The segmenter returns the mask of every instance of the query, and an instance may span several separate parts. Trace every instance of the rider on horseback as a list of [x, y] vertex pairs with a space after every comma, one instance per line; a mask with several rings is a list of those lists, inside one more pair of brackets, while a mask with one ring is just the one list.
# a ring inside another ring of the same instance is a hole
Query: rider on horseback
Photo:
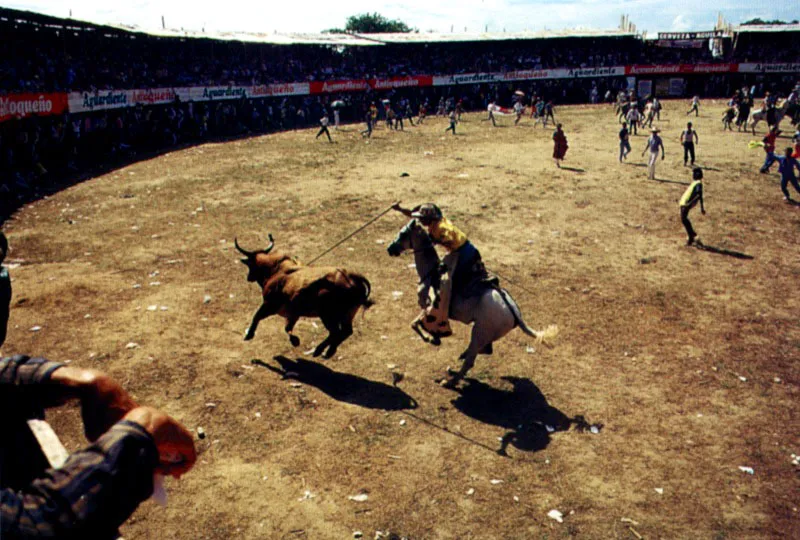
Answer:
[[438, 293], [439, 300], [428, 306], [424, 328], [439, 337], [446, 337], [452, 334], [448, 319], [450, 302], [454, 289], [458, 291], [471, 282], [471, 278], [477, 273], [485, 276], [486, 272], [479, 252], [463, 232], [454, 225], [448, 218], [444, 217], [439, 207], [431, 203], [422, 204], [411, 209], [402, 208], [398, 202], [392, 208], [408, 217], [417, 219], [422, 225], [433, 243], [443, 246], [449, 253], [442, 259], [443, 273]]

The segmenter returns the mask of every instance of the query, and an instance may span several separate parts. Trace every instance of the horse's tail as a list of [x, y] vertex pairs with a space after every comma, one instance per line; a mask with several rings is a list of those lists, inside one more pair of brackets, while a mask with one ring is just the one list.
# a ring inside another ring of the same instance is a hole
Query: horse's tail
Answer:
[[526, 334], [536, 339], [537, 343], [541, 343], [548, 346], [553, 346], [558, 335], [559, 331], [557, 325], [550, 325], [543, 330], [539, 331], [530, 328], [525, 322], [522, 316], [520, 308], [507, 290], [500, 288], [499, 291], [501, 296], [508, 306], [515, 320], [515, 324]]

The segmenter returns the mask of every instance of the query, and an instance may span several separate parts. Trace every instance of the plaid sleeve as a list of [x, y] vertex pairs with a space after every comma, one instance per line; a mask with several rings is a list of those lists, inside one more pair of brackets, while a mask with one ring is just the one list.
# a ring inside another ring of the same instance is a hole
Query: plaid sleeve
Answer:
[[[27, 415], [27, 411], [41, 411], [48, 392], [47, 383], [49, 383], [51, 374], [62, 365], [42, 358], [32, 358], [22, 355], [0, 359], [0, 410], [5, 417], [12, 413]], [[40, 412], [35, 415], [40, 416]]]
[[158, 451], [151, 436], [138, 424], [122, 420], [89, 447], [71, 455], [62, 468], [46, 470], [42, 476], [21, 492], [6, 490], [0, 491], [0, 538], [6, 539], [35, 537], [98, 538], [111, 535], [135, 510], [140, 503], [151, 495], [153, 490], [153, 473], [158, 461]]

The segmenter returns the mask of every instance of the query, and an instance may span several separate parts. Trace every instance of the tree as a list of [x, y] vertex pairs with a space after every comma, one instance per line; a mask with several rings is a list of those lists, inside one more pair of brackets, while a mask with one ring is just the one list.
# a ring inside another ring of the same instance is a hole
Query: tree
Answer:
[[345, 29], [333, 28], [323, 31], [327, 33], [408, 33], [416, 31], [400, 20], [390, 20], [377, 13], [366, 13], [348, 17], [346, 24]]
[[743, 25], [778, 25], [797, 24], [799, 20], [793, 20], [789, 22], [778, 20], [766, 21], [759, 18], [755, 18], [744, 22], [740, 24]]

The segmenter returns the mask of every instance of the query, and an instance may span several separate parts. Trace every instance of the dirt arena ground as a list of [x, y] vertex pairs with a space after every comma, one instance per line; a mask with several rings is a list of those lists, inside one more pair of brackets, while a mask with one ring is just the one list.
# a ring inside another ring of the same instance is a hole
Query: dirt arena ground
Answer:
[[[444, 133], [447, 120], [429, 118], [423, 126], [390, 133], [383, 126], [366, 142], [355, 125], [333, 133], [333, 145], [308, 130], [190, 148], [114, 171], [27, 206], [6, 223], [15, 296], [5, 354], [30, 353], [109, 371], [142, 402], [163, 408], [191, 428], [204, 428], [197, 467], [179, 482], [168, 480], [169, 506], [145, 502], [121, 531], [127, 539], [273, 538], [316, 539], [376, 538], [376, 531], [415, 539], [642, 538], [800, 538], [800, 475], [790, 455], [800, 453], [799, 207], [783, 203], [776, 174], [758, 175], [764, 151], [746, 149], [752, 135], [721, 132], [722, 104], [705, 102], [695, 124], [699, 133], [698, 164], [706, 168], [706, 217], [696, 209], [691, 217], [707, 250], [686, 247], [677, 202], [691, 177], [678, 142], [689, 102], [668, 102], [660, 123], [668, 157], [658, 164], [658, 182], [645, 179], [643, 135], [634, 137], [630, 162], [618, 164], [617, 122], [608, 106], [557, 108], [571, 147], [561, 171], [552, 162], [551, 130], [504, 117], [495, 129], [478, 114], [467, 115], [456, 137]], [[293, 350], [278, 318], [263, 321], [253, 342], [241, 338], [261, 298], [232, 244], [235, 236], [248, 249], [264, 247], [271, 232], [278, 248], [307, 261], [396, 201], [410, 205], [433, 200], [475, 241], [489, 267], [500, 273], [534, 329], [557, 323], [562, 333], [553, 349], [537, 345], [517, 329], [495, 345], [494, 356], [480, 356], [467, 384], [457, 393], [434, 384], [467, 345], [468, 327], [455, 323], [455, 335], [436, 349], [420, 341], [407, 325], [417, 312], [412, 256], [389, 258], [385, 248], [406, 221], [396, 213], [387, 215], [317, 263], [356, 269], [371, 279], [375, 304], [332, 360], [318, 362], [305, 353], [324, 336], [323, 328], [306, 319], [296, 329], [303, 344]], [[54, 411], [50, 419], [71, 450], [84, 444], [74, 409]], [[565, 515], [561, 524], [547, 516], [554, 508]], [[406, 375], [397, 387], [392, 386], [392, 370]], [[509, 443], [507, 458], [497, 454], [502, 439]], [[298, 379], [282, 379], [281, 369], [298, 372]]]

